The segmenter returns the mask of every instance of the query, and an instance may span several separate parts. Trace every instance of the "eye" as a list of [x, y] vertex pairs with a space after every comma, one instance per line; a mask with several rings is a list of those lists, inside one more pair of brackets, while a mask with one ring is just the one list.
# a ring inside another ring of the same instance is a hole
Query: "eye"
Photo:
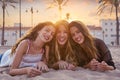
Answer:
[[48, 29], [44, 30], [47, 32], [50, 32], [50, 30]]
[[63, 32], [67, 34], [69, 32], [65, 31]]
[[76, 33], [80, 33], [81, 32], [77, 30]]
[[71, 36], [74, 37], [75, 35], [75, 33], [71, 33]]
[[58, 29], [57, 33], [61, 33], [60, 29], [59, 31]]

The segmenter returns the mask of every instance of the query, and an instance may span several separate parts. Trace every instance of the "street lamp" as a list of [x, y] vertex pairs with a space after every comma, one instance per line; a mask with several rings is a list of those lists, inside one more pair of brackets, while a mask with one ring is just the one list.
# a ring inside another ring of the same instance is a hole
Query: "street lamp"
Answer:
[[19, 25], [19, 37], [21, 37], [21, 0], [19, 0], [19, 22], [20, 20]]
[[5, 11], [6, 5], [4, 0], [2, 2], [3, 15], [3, 25], [2, 32], [2, 36], [1, 45], [4, 45], [4, 34], [5, 22]]

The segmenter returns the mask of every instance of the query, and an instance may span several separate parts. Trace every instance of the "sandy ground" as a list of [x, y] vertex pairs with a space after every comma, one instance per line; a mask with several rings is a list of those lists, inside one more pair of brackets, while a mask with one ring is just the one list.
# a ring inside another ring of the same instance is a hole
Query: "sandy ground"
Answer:
[[[59, 71], [54, 70], [50, 70], [50, 71], [46, 73], [42, 73], [42, 75], [30, 78], [25, 75], [18, 76], [14, 76], [14, 77], [7, 74], [6, 75], [6, 71], [0, 73], [0, 80], [120, 80], [120, 47], [109, 47], [110, 50], [113, 58], [113, 60], [115, 63], [117, 69], [116, 70], [103, 72], [91, 71], [87, 69], [79, 68], [81, 67], [76, 68], [76, 71], [66, 70], [57, 70]], [[0, 68], [0, 71], [6, 70], [6, 68]]]

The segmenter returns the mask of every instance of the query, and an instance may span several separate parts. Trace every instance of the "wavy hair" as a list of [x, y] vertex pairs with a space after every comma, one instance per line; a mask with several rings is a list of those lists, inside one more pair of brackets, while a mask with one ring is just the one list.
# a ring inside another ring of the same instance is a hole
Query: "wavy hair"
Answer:
[[16, 43], [12, 48], [12, 50], [11, 54], [15, 53], [15, 51], [20, 42], [26, 39], [32, 40], [33, 41], [37, 38], [38, 34], [39, 31], [44, 27], [48, 25], [50, 25], [54, 26], [54, 24], [52, 22], [48, 21], [40, 23], [39, 24], [34, 27], [33, 27], [26, 32]]
[[[50, 50], [50, 54], [49, 55], [50, 59], [49, 60], [51, 64], [52, 64], [60, 60], [62, 60], [66, 61], [70, 63], [72, 63], [76, 65], [77, 64], [75, 60], [75, 55], [74, 57], [73, 51], [71, 45], [69, 41], [69, 36], [68, 25], [69, 23], [65, 20], [59, 20], [61, 21], [57, 21], [55, 24], [56, 31], [54, 40], [53, 40], [51, 49]], [[56, 37], [58, 31], [61, 26], [62, 25], [63, 25], [67, 31], [68, 39], [66, 43], [62, 46], [58, 44]]]
[[75, 56], [76, 54], [77, 60], [80, 66], [82, 66], [89, 63], [94, 57], [96, 60], [97, 56], [97, 52], [98, 54], [96, 47], [95, 48], [94, 37], [90, 34], [89, 30], [85, 24], [84, 24], [80, 21], [73, 21], [68, 25], [69, 29], [69, 31], [71, 27], [75, 27], [78, 28], [79, 31], [83, 34], [84, 38], [85, 38], [83, 43], [82, 44], [78, 44], [72, 40], [72, 35], [71, 37], [71, 41], [72, 47], [74, 51]]

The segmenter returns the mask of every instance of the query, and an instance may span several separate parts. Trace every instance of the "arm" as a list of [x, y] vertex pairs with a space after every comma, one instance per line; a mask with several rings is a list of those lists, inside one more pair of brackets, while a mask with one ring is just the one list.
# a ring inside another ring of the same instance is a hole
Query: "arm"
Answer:
[[[11, 66], [9, 74], [12, 75], [16, 75], [27, 74], [31, 76], [35, 76], [35, 75], [40, 73], [37, 69], [29, 67], [19, 68], [19, 66], [21, 62], [23, 56], [26, 52], [28, 45], [27, 46], [27, 41], [25, 40], [21, 42], [18, 46], [15, 53], [15, 57]], [[31, 73], [32, 73], [32, 74], [31, 75]]]
[[61, 60], [59, 61], [55, 63], [54, 63], [52, 67], [57, 70], [58, 69], [67, 69], [69, 65], [69, 63], [65, 61]]
[[96, 59], [92, 59], [89, 63], [83, 66], [85, 68], [89, 68], [91, 70], [96, 71], [97, 70], [97, 66], [99, 63]]
[[22, 68], [18, 69], [23, 56], [27, 49], [27, 42], [26, 41], [22, 41], [18, 46], [16, 50], [15, 56], [12, 64], [10, 70], [10, 75], [15, 75], [22, 74], [26, 74], [27, 73], [25, 69], [26, 68]]
[[112, 58], [110, 51], [104, 42], [105, 41], [103, 41], [99, 39], [98, 38], [96, 42], [97, 46], [97, 49], [100, 54], [99, 57], [99, 61], [102, 63], [103, 60], [107, 65], [108, 69], [111, 69], [109, 70], [114, 69], [115, 69], [115, 66], [113, 61]]
[[57, 61], [56, 63], [54, 63], [51, 67], [56, 70], [57, 70], [59, 69], [59, 65]]
[[49, 70], [47, 63], [48, 62], [48, 58], [49, 46], [45, 46], [45, 52], [42, 57], [42, 60], [41, 61], [37, 63], [37, 67], [40, 71], [44, 72], [48, 72]]

